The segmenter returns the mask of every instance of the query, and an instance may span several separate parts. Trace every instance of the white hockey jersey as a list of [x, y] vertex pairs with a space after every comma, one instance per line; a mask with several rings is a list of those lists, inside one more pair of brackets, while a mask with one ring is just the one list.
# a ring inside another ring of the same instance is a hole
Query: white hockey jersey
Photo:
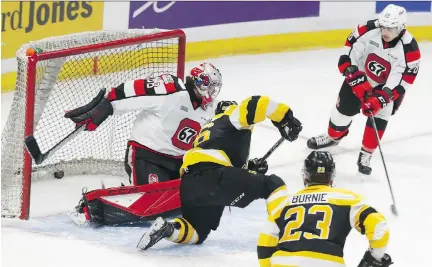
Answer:
[[182, 157], [186, 151], [192, 148], [193, 143], [200, 130], [202, 125], [214, 115], [214, 110], [213, 106], [208, 106], [206, 110], [202, 109], [197, 102], [193, 93], [189, 93], [182, 80], [172, 75], [167, 74], [151, 78], [128, 81], [110, 90], [107, 96], [113, 107], [114, 115], [118, 115], [127, 112], [140, 110], [141, 112], [136, 117], [129, 140], [134, 141], [156, 152], [174, 157]]
[[339, 68], [341, 72], [350, 64], [358, 66], [358, 69], [365, 72], [372, 87], [382, 85], [392, 90], [403, 91], [403, 93], [413, 84], [419, 70], [420, 58], [421, 57], [418, 45], [414, 37], [405, 29], [401, 37], [387, 43], [382, 40], [380, 28], [378, 24], [378, 20], [372, 20], [364, 24], [357, 27], [346, 40], [344, 55], [348, 55], [351, 62], [344, 62], [343, 55], [339, 63]]

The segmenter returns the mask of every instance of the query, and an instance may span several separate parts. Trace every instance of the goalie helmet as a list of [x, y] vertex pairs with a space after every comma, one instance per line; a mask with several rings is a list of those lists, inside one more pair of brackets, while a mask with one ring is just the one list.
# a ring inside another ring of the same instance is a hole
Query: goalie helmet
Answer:
[[302, 170], [303, 176], [303, 181], [305, 186], [318, 185], [326, 185], [333, 186], [333, 182], [336, 170], [335, 163], [332, 156], [329, 152], [325, 151], [312, 151], [304, 161], [304, 165]]
[[394, 4], [388, 4], [384, 9], [378, 16], [378, 24], [383, 32], [383, 36], [385, 34], [383, 30], [387, 30], [389, 35], [389, 39], [394, 39], [399, 35], [401, 31], [405, 29], [405, 25], [407, 21], [407, 13], [405, 8]]
[[204, 109], [216, 99], [219, 93], [222, 86], [222, 76], [220, 72], [214, 65], [210, 63], [205, 62], [191, 69], [190, 73], [190, 77], [192, 78], [197, 92], [201, 98], [201, 107]]

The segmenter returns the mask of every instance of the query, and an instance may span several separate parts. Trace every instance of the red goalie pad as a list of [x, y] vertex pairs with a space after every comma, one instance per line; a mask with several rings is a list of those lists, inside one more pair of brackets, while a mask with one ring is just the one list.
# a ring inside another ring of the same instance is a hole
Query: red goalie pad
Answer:
[[125, 186], [94, 190], [86, 193], [85, 197], [88, 204], [88, 209], [84, 209], [84, 213], [88, 210], [86, 217], [98, 225], [110, 225], [131, 224], [146, 221], [153, 218], [174, 213], [180, 211], [181, 204], [179, 192], [180, 186], [180, 179], [170, 181], [137, 186]]

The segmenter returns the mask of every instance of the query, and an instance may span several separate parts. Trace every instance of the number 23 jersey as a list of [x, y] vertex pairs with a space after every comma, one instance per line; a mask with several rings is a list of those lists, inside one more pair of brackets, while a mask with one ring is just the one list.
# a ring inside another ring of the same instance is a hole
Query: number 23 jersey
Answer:
[[[328, 186], [317, 185], [308, 187], [286, 198], [282, 204], [269, 215], [265, 226], [259, 237], [258, 244], [258, 256], [261, 267], [268, 267], [271, 259], [272, 264], [287, 266], [329, 266], [328, 261], [333, 262], [333, 266], [344, 266], [343, 252], [346, 239], [352, 228], [354, 228], [369, 240], [369, 244], [377, 257], [382, 257], [385, 252], [389, 238], [389, 231], [383, 215], [379, 213], [372, 207], [363, 203], [362, 197], [348, 190], [332, 188]], [[300, 265], [298, 261], [293, 262], [295, 258], [302, 261]]]
[[[407, 30], [403, 30], [400, 37], [398, 37], [392, 41], [387, 43], [382, 40], [380, 27], [377, 20], [372, 20], [364, 24], [357, 27], [346, 40], [344, 54], [349, 56], [352, 65], [356, 65], [360, 70], [365, 72], [372, 87], [383, 85], [392, 90], [401, 85], [406, 90], [413, 84], [419, 70], [420, 58], [421, 57], [418, 45], [415, 39]], [[346, 63], [339, 62], [339, 67], [342, 72]]]
[[186, 151], [192, 148], [193, 143], [201, 128], [214, 114], [213, 106], [208, 106], [206, 110], [202, 109], [199, 104], [193, 91], [189, 92], [186, 88], [182, 80], [172, 75], [167, 74], [152, 78], [132, 80], [124, 83], [110, 90], [107, 96], [113, 107], [114, 111], [114, 115], [122, 115], [128, 112], [139, 111], [139, 112], [133, 124], [131, 133], [129, 140], [134, 141], [164, 155], [179, 157], [183, 156]]

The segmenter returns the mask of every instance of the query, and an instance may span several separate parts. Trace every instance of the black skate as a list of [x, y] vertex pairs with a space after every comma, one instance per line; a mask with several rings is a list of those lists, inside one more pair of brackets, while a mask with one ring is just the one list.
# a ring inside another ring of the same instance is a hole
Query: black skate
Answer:
[[370, 162], [372, 155], [372, 154], [363, 150], [361, 150], [360, 154], [359, 152], [358, 162], [357, 160], [358, 170], [359, 172], [365, 175], [370, 175], [372, 171], [371, 167], [370, 166]]
[[153, 223], [150, 228], [146, 233], [144, 233], [136, 247], [142, 250], [146, 250], [151, 247], [153, 246], [162, 239], [165, 238], [170, 237], [173, 233], [174, 229], [174, 225], [172, 223], [168, 222], [161, 217], [158, 217]]
[[310, 138], [307, 142], [307, 144], [308, 148], [313, 149], [319, 149], [338, 145], [340, 139], [338, 140], [331, 139], [328, 135], [329, 134], [323, 134], [318, 136]]

